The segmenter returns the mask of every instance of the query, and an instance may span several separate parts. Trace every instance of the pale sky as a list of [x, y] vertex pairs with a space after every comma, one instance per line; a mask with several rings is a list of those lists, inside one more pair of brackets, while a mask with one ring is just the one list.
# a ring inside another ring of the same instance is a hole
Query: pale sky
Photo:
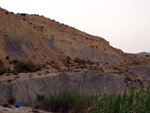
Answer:
[[109, 41], [112, 46], [120, 49], [124, 51], [124, 52], [135, 53], [141, 52], [143, 51], [150, 52], [150, 0], [0, 0], [0, 7], [6, 9], [15, 13], [20, 13], [37, 14], [42, 15], [55, 20], [61, 23], [63, 23], [76, 28], [80, 30], [88, 33], [94, 35], [102, 37], [108, 41]]

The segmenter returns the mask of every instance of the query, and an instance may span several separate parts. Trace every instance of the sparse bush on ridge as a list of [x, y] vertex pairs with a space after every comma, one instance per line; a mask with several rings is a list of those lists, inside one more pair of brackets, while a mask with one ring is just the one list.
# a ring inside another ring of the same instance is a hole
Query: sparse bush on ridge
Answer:
[[90, 60], [85, 61], [88, 63], [86, 64], [93, 65], [94, 63], [94, 62]]
[[59, 64], [58, 63], [54, 63], [56, 62], [52, 60], [49, 62], [46, 63], [52, 66], [51, 67], [59, 71], [61, 70], [61, 68]]
[[71, 57], [67, 56], [63, 61], [64, 67], [65, 65], [68, 69], [69, 68], [73, 66], [73, 63]]
[[75, 63], [76, 61], [76, 63], [84, 65], [85, 64], [93, 65], [94, 63], [94, 62], [88, 59], [89, 60], [80, 59], [76, 57], [74, 60]]
[[72, 60], [70, 56], [67, 56], [66, 59], [68, 61]]
[[16, 60], [11, 61], [13, 62], [13, 64], [17, 63], [19, 61]]
[[80, 59], [76, 57], [74, 60], [74, 62], [75, 62], [79, 64], [85, 64], [86, 62], [84, 59]]
[[5, 12], [7, 16], [9, 13], [8, 11]]
[[53, 68], [59, 71], [62, 69], [60, 68], [59, 64], [56, 63], [56, 64], [51, 65]]
[[6, 56], [6, 60], [9, 60], [9, 56]]
[[23, 13], [20, 14], [20, 15], [25, 17], [27, 14]]
[[12, 64], [12, 61], [9, 61], [9, 64]]
[[51, 60], [50, 63], [51, 64], [55, 64], [55, 61]]
[[90, 65], [94, 65], [96, 63], [88, 59], [81, 59], [77, 57], [74, 59], [70, 58], [72, 57], [66, 56], [62, 61], [64, 66], [68, 68], [68, 70], [69, 70], [73, 71], [71, 70], [77, 68], [83, 69], [87, 69], [88, 65], [87, 67], [88, 64], [90, 67]]

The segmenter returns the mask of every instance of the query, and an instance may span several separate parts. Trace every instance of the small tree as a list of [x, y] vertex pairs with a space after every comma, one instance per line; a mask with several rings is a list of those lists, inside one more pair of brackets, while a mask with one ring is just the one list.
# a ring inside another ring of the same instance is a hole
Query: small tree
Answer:
[[6, 60], [9, 60], [9, 56], [6, 56]]

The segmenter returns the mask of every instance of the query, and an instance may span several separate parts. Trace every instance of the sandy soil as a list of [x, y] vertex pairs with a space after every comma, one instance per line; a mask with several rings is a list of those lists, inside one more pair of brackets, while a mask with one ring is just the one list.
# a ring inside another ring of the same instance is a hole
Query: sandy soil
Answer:
[[12, 106], [10, 107], [4, 107], [0, 106], [0, 113], [51, 113], [53, 112], [48, 112], [40, 110], [33, 109], [29, 107], [24, 107], [16, 108]]

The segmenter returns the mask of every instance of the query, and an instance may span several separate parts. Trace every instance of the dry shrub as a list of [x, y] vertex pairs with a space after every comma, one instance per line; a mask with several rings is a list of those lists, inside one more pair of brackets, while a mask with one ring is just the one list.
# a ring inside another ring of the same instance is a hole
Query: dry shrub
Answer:
[[18, 61], [14, 63], [14, 71], [17, 72], [32, 72], [39, 71], [42, 67], [42, 65], [38, 64], [33, 63], [35, 62], [30, 61], [26, 62], [22, 61]]

